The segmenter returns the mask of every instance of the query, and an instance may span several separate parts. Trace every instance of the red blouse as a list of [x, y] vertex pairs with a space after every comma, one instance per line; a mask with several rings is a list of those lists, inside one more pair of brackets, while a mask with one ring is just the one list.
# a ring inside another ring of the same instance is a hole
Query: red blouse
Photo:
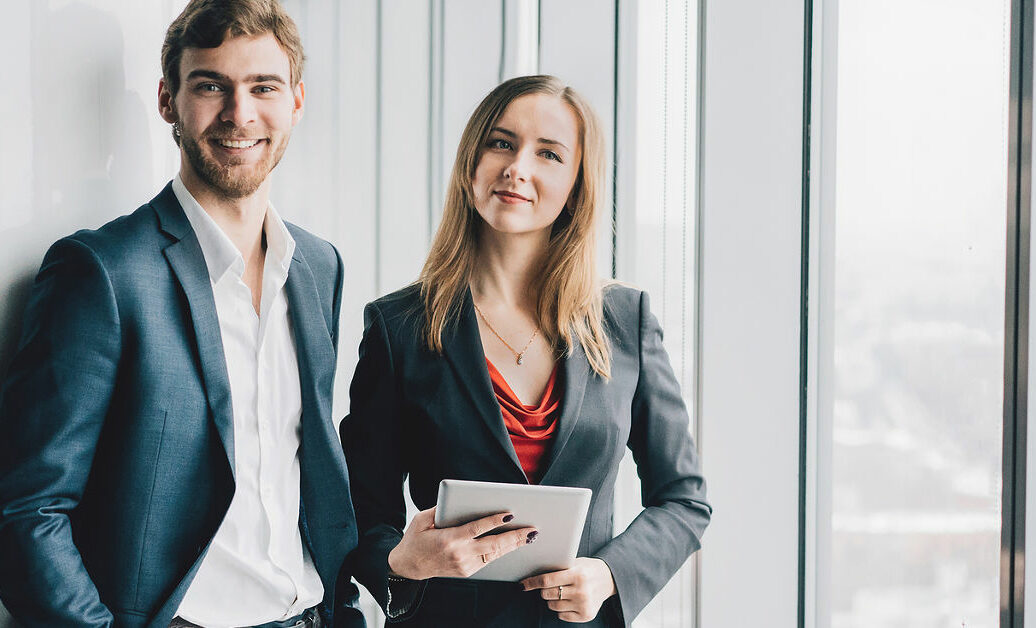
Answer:
[[560, 413], [561, 391], [555, 386], [559, 367], [555, 366], [541, 400], [535, 405], [525, 405], [512, 390], [496, 367], [486, 358], [488, 369], [496, 397], [500, 406], [504, 422], [524, 472], [529, 481], [534, 484], [538, 483], [544, 470], [540, 467], [544, 456], [548, 451], [558, 424], [557, 419]]

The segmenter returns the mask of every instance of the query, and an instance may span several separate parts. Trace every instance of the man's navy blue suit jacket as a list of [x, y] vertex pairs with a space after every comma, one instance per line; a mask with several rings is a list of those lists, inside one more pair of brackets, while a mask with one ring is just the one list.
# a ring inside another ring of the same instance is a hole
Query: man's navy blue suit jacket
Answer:
[[[0, 405], [0, 596], [15, 618], [28, 626], [168, 626], [227, 510], [235, 490], [233, 422], [230, 389], [211, 284], [199, 243], [169, 184], [149, 204], [94, 231], [82, 231], [58, 241], [49, 249], [32, 289], [19, 348], [7, 376]], [[356, 591], [342, 565], [357, 539], [346, 466], [331, 414], [343, 267], [334, 246], [294, 226], [287, 225], [297, 243], [285, 288], [297, 347], [302, 396], [300, 528], [325, 589], [325, 617], [339, 626], [363, 626], [363, 618], [354, 607]]]

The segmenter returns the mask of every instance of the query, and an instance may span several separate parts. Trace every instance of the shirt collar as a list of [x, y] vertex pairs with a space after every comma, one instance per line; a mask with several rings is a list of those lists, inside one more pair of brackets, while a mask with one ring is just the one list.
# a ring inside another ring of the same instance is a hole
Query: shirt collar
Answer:
[[286, 273], [289, 269], [295, 249], [296, 243], [275, 208], [270, 201], [264, 222], [264, 228], [267, 244], [267, 257], [277, 262], [281, 269]]
[[[187, 189], [178, 173], [172, 181], [172, 189], [199, 241], [212, 284], [218, 283], [226, 273], [232, 270], [240, 278], [244, 270], [243, 257], [229, 238]], [[271, 202], [267, 210], [263, 226], [267, 242], [267, 254], [286, 274], [295, 250], [295, 242]]]

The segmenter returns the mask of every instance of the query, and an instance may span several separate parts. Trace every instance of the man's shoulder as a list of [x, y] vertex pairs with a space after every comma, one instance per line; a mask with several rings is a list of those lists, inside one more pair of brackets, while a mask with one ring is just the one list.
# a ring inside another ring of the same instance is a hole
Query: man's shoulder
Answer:
[[336, 248], [329, 242], [292, 223], [285, 221], [285, 225], [295, 242], [296, 250], [301, 252], [311, 267], [316, 266], [315, 271], [320, 270], [333, 273], [337, 272], [340, 257]]
[[144, 255], [152, 255], [164, 245], [169, 243], [169, 239], [163, 236], [159, 227], [156, 214], [149, 202], [129, 214], [121, 216], [95, 229], [83, 229], [67, 236], [63, 240], [73, 241], [91, 250], [98, 258], [107, 263], [117, 263]]

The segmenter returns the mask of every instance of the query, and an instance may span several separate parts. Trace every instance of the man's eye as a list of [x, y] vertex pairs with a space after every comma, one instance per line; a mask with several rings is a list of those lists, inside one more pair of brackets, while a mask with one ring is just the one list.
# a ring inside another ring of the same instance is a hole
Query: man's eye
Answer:
[[273, 92], [275, 89], [269, 86], [259, 86], [254, 89], [255, 92], [264, 94]]
[[222, 91], [222, 88], [218, 85], [210, 83], [200, 84], [198, 88], [201, 91], [209, 92], [213, 92]]

